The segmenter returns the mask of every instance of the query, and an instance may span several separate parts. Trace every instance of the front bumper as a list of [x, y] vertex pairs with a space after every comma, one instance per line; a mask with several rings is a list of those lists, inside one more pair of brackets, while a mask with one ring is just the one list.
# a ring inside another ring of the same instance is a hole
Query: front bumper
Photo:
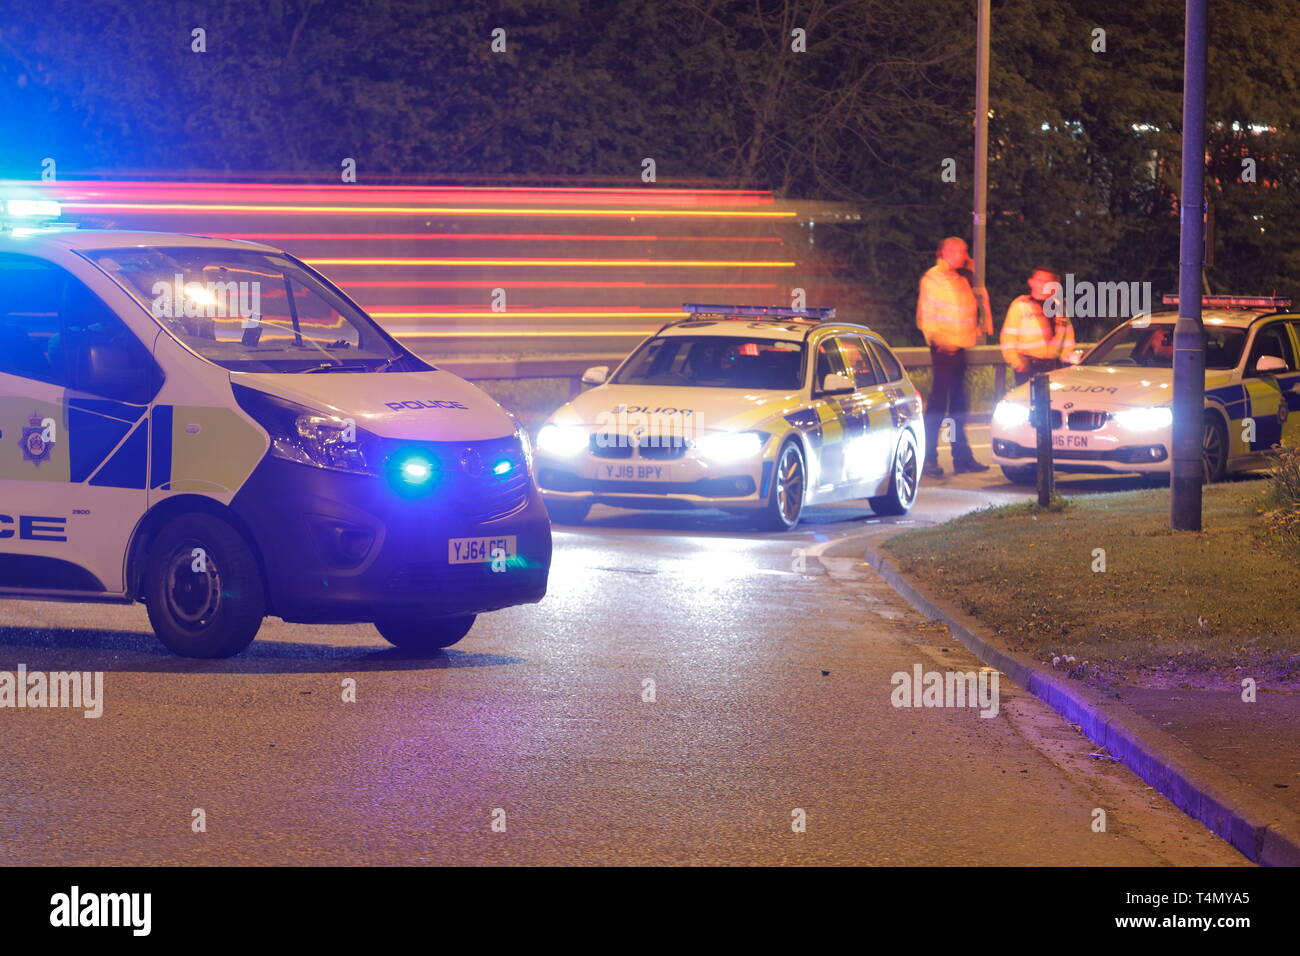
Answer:
[[541, 453], [537, 457], [538, 483], [546, 499], [550, 500], [607, 504], [631, 508], [715, 508], [742, 510], [761, 508], [766, 500], [774, 463], [756, 455], [752, 460], [720, 465], [687, 454], [675, 459], [642, 459], [634, 448], [633, 454], [621, 459], [602, 458], [585, 451], [566, 459]]
[[[1052, 433], [1054, 470], [1084, 473], [1167, 473], [1170, 469], [1171, 434], [1168, 428], [1140, 432], [1123, 429], [1111, 420], [1099, 428], [1090, 430], [1054, 429]], [[998, 464], [1010, 467], [1035, 465], [1037, 461], [1037, 439], [1035, 430], [1028, 425], [1015, 428], [998, 427], [995, 423], [990, 432], [993, 457]]]
[[[343, 623], [459, 616], [541, 601], [546, 592], [552, 546], [549, 518], [534, 482], [508, 487], [486, 475], [480, 494], [466, 494], [465, 486], [433, 490], [421, 497], [406, 497], [394, 490], [385, 479], [325, 470], [266, 456], [232, 501], [232, 508], [256, 544], [263, 567], [271, 612], [290, 622]], [[517, 557], [497, 571], [489, 563], [451, 564], [448, 558], [448, 538], [501, 537], [515, 535]]]

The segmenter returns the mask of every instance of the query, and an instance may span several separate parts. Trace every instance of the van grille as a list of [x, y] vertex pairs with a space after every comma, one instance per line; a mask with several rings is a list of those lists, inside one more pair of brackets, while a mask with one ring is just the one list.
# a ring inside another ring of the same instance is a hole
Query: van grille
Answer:
[[[478, 523], [490, 522], [508, 517], [522, 510], [527, 505], [531, 482], [522, 448], [517, 437], [509, 436], [504, 438], [472, 443], [435, 442], [400, 445], [400, 451], [407, 452], [417, 449], [431, 456], [437, 464], [440, 484], [433, 498], [436, 505]], [[494, 466], [504, 461], [511, 466], [505, 474], [494, 474]]]

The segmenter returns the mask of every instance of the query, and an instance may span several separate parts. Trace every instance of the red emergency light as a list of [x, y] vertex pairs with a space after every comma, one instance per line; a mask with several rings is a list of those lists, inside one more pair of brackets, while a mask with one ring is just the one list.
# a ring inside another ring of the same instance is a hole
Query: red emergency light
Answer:
[[[1230, 309], [1234, 308], [1249, 309], [1268, 309], [1279, 310], [1289, 308], [1292, 301], [1291, 297], [1266, 296], [1207, 295], [1202, 295], [1201, 300], [1202, 308]], [[1162, 296], [1162, 304], [1176, 307], [1179, 303], [1179, 295], [1167, 295]]]

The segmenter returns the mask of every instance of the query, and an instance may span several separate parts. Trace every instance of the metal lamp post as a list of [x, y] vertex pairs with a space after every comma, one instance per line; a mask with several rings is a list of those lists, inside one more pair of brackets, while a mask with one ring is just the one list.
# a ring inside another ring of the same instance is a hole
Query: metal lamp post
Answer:
[[1207, 0], [1187, 0], [1186, 4], [1179, 287], [1179, 313], [1174, 332], [1172, 457], [1170, 529], [1199, 531], [1202, 526], [1202, 505], [1205, 359], [1201, 302], [1201, 286], [1204, 258], [1203, 209], [1205, 152], [1205, 85], [1207, 34]]

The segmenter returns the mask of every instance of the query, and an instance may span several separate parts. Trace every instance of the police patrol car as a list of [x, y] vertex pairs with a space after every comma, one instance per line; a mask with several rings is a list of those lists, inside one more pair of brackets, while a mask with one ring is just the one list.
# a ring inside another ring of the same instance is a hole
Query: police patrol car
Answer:
[[[1138, 473], [1165, 478], [1171, 468], [1173, 330], [1177, 312], [1160, 312], [1127, 320], [1084, 354], [1078, 349], [1073, 365], [1050, 373], [1054, 467], [1065, 472]], [[1265, 466], [1267, 451], [1277, 443], [1296, 444], [1300, 431], [1300, 385], [1300, 316], [1276, 310], [1290, 306], [1290, 300], [1271, 297], [1207, 296], [1202, 299], [1206, 349], [1205, 398], [1202, 450], [1204, 480], [1220, 481], [1227, 473]], [[1011, 390], [995, 409], [991, 426], [992, 452], [1009, 480], [1031, 484], [1036, 478], [1036, 439], [1029, 412], [1029, 385]], [[1177, 304], [1176, 297], [1166, 296], [1165, 305]]]
[[555, 412], [538, 434], [538, 480], [553, 518], [565, 522], [581, 522], [594, 502], [633, 508], [699, 507], [751, 514], [768, 530], [785, 530], [797, 525], [804, 505], [866, 497], [877, 514], [905, 514], [916, 499], [925, 439], [919, 394], [884, 341], [866, 326], [833, 322], [834, 310], [687, 304], [682, 309], [692, 317], [670, 323], [640, 344], [610, 376], [607, 366], [588, 368], [582, 382], [595, 386]]
[[157, 636], [179, 654], [211, 658], [236, 653], [253, 639], [265, 614], [310, 623], [372, 622], [391, 643], [419, 651], [448, 646], [466, 635], [478, 613], [543, 598], [552, 550], [549, 520], [533, 479], [528, 436], [511, 416], [477, 388], [411, 354], [327, 280], [292, 256], [262, 244], [167, 234], [91, 231], [14, 222], [58, 218], [53, 202], [8, 201], [0, 235], [0, 598], [145, 603]]

